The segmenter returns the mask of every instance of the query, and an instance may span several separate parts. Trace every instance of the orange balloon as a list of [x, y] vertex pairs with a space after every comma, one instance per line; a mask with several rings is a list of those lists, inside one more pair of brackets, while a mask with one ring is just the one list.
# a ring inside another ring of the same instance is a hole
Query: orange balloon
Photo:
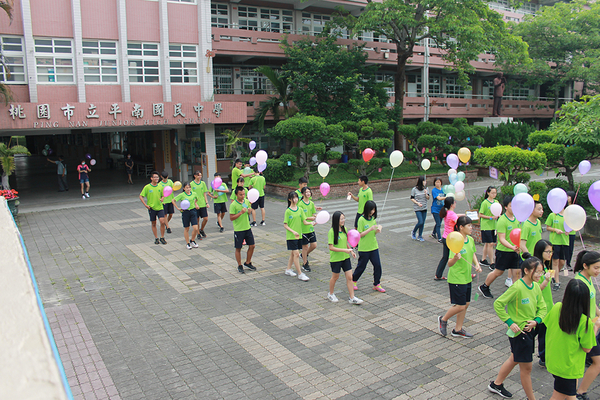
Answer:
[[375, 151], [370, 148], [366, 148], [363, 152], [362, 155], [363, 159], [365, 162], [369, 162], [373, 157], [375, 153]]

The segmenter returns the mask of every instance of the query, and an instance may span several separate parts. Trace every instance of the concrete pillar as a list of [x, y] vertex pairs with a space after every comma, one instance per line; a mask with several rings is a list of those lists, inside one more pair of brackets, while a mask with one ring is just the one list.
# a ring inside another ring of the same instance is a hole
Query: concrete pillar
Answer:
[[168, 13], [167, 0], [159, 0], [159, 13], [160, 35], [160, 47], [159, 52], [161, 61], [160, 62], [161, 80], [163, 92], [163, 102], [172, 102], [170, 75], [169, 42], [169, 34]]
[[32, 30], [31, 9], [30, 0], [21, 0], [21, 10], [23, 23], [24, 37], [24, 49], [27, 74], [27, 82], [28, 84], [30, 103], [38, 103], [37, 80], [37, 70], [35, 56], [35, 49]]
[[121, 84], [122, 102], [130, 102], [131, 100], [129, 72], [127, 50], [127, 44], [128, 40], [127, 29], [126, 4], [126, 0], [117, 0], [118, 27], [119, 43], [119, 71], [121, 78]]
[[80, 0], [71, 0], [72, 14], [73, 32], [74, 38], [73, 42], [74, 58], [74, 76], [77, 88], [78, 103], [86, 103], [86, 98], [83, 59], [82, 40], [82, 30], [81, 7]]

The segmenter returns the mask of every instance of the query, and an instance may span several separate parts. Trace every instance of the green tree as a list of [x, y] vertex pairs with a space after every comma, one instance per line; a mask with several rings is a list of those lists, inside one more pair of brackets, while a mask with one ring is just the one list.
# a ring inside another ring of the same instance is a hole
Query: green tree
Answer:
[[[402, 125], [406, 74], [406, 67], [414, 53], [414, 47], [423, 39], [430, 39], [440, 48], [444, 50], [441, 55], [449, 64], [450, 68], [458, 73], [459, 83], [468, 87], [468, 73], [474, 71], [471, 61], [476, 61], [481, 53], [490, 52], [495, 55], [497, 65], [524, 62], [528, 61], [526, 46], [521, 39], [508, 31], [502, 15], [490, 9], [486, 1], [480, 0], [457, 1], [453, 0], [385, 0], [378, 2], [369, 0], [366, 9], [357, 18], [347, 12], [343, 21], [344, 26], [355, 32], [372, 31], [375, 35], [386, 38], [396, 45], [397, 63], [395, 78], [395, 111], [398, 122]], [[396, 134], [395, 139], [395, 148], [401, 148], [400, 135]]]
[[512, 122], [508, 123], [504, 123], [485, 129], [482, 134], [484, 141], [484, 147], [493, 147], [499, 145], [516, 145], [520, 147], [527, 147], [528, 143], [528, 138], [531, 133], [536, 131], [536, 128], [532, 125], [521, 122]]
[[227, 157], [231, 157], [234, 155], [233, 159], [241, 159], [244, 150], [243, 143], [248, 143], [251, 141], [249, 138], [245, 138], [241, 137], [241, 135], [243, 128], [238, 131], [234, 131], [230, 129], [221, 132], [222, 135], [227, 136], [227, 140], [225, 144], [225, 152]]
[[279, 71], [275, 70], [268, 66], [260, 66], [254, 70], [260, 73], [269, 79], [275, 90], [275, 96], [270, 96], [267, 101], [260, 102], [260, 106], [255, 115], [258, 122], [258, 128], [260, 131], [264, 131], [264, 121], [266, 116], [270, 111], [273, 115], [276, 122], [283, 116], [286, 120], [289, 116], [293, 115], [296, 111], [295, 107], [290, 107], [291, 93], [287, 77], [283, 76]]
[[26, 147], [21, 145], [10, 146], [10, 142], [8, 146], [4, 143], [0, 143], [0, 165], [2, 168], [2, 187], [5, 189], [11, 189], [8, 181], [8, 177], [15, 171], [16, 167], [14, 159], [15, 155], [25, 154], [26, 155], [30, 155], [30, 153]]
[[473, 158], [476, 163], [486, 167], [496, 167], [501, 174], [500, 179], [504, 180], [504, 185], [509, 185], [513, 183], [528, 182], [531, 176], [526, 172], [542, 169], [546, 164], [546, 155], [540, 152], [524, 150], [517, 147], [507, 146], [498, 146], [491, 148], [480, 148], [475, 151]]
[[[341, 124], [344, 129], [342, 136], [346, 148], [354, 153], [355, 158], [349, 159], [347, 170], [351, 173], [360, 176], [364, 175], [369, 176], [379, 168], [383, 166], [387, 160], [385, 153], [391, 149], [394, 131], [389, 127], [389, 123], [384, 121], [374, 122], [369, 119], [365, 119], [358, 122], [346, 121]], [[363, 160], [361, 154], [367, 148], [375, 149], [376, 155], [368, 164]]]
[[[8, 16], [11, 24], [12, 23], [13, 15], [12, 15], [14, 0], [0, 0], [0, 7]], [[4, 98], [4, 101], [6, 105], [12, 98], [12, 94], [8, 86], [0, 82], [0, 97]], [[2, 49], [0, 46], [0, 68], [4, 71], [5, 79], [10, 77], [10, 70], [5, 61], [4, 55], [2, 53]]]

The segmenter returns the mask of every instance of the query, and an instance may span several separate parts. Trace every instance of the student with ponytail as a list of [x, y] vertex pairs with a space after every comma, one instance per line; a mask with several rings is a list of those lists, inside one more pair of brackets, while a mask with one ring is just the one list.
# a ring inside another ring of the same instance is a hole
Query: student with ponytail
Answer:
[[479, 212], [480, 223], [482, 242], [484, 246], [481, 264], [488, 265], [492, 270], [495, 264], [494, 252], [497, 240], [496, 233], [496, 222], [498, 218], [492, 214], [490, 207], [495, 203], [499, 203], [496, 199], [497, 191], [496, 187], [490, 186], [486, 189], [485, 198], [480, 207]]
[[[548, 313], [554, 306], [550, 282], [554, 273], [552, 269], [552, 257], [553, 249], [551, 244], [549, 241], [542, 239], [537, 242], [534, 247], [534, 256], [543, 262], [543, 274], [538, 282], [542, 291], [542, 296], [545, 302]], [[545, 367], [545, 340], [546, 328], [544, 322], [538, 326], [538, 348], [539, 364], [541, 367]], [[531, 255], [528, 253], [523, 253], [523, 259], [527, 259]]]

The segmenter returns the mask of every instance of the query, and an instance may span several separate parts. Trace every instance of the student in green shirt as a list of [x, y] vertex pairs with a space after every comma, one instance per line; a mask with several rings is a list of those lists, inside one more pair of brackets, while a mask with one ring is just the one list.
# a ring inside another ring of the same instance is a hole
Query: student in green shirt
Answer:
[[499, 203], [496, 199], [497, 193], [497, 189], [493, 186], [489, 186], [484, 194], [485, 198], [480, 207], [479, 212], [481, 234], [483, 246], [483, 252], [481, 264], [494, 267], [495, 262], [494, 251], [497, 242], [496, 227], [496, 221], [499, 219], [491, 213], [490, 207], [495, 203]]
[[258, 172], [258, 169], [256, 174], [251, 180], [248, 188], [250, 189], [254, 188], [258, 190], [259, 194], [259, 199], [252, 204], [252, 210], [253, 222], [250, 226], [257, 226], [256, 219], [256, 211], [260, 206], [262, 217], [260, 224], [261, 226], [265, 226], [265, 216], [266, 216], [264, 204], [265, 193], [264, 189], [266, 185], [266, 182], [262, 172]]
[[[256, 267], [253, 266], [251, 261], [255, 246], [255, 242], [253, 234], [250, 227], [249, 220], [246, 214], [248, 214], [250, 209], [249, 204], [245, 196], [243, 187], [238, 186], [235, 190], [236, 198], [231, 205], [230, 210], [230, 219], [233, 223], [234, 235], [235, 256], [238, 266], [238, 272], [244, 274], [244, 267], [253, 271], [256, 271]], [[244, 244], [248, 245], [248, 249], [247, 254], [246, 261], [242, 266], [241, 257], [241, 249]]]
[[[212, 193], [208, 193], [209, 196], [214, 199], [214, 211], [217, 216], [217, 224], [221, 233], [224, 231], [222, 222], [226, 212], [227, 212], [227, 205], [226, 207], [227, 198], [226, 194], [229, 193], [229, 189], [225, 183], [222, 183], [217, 189], [213, 189]], [[215, 178], [222, 176], [217, 171], [214, 175]]]
[[[187, 181], [183, 185], [183, 192], [178, 195], [172, 200], [172, 204], [182, 215], [182, 219], [184, 230], [184, 237], [187, 249], [198, 248], [198, 246], [194, 239], [195, 239], [198, 232], [198, 223], [196, 211], [197, 203], [197, 194], [192, 192], [191, 186]], [[177, 205], [177, 202], [181, 202], [185, 200], [189, 201], [189, 205], [187, 209], [183, 209]], [[190, 240], [189, 232], [190, 224], [192, 227], [192, 234]]]
[[534, 209], [528, 219], [523, 222], [521, 226], [521, 241], [520, 239], [521, 254], [524, 255], [525, 253], [534, 254], [535, 244], [542, 239], [542, 224], [539, 218], [543, 217], [543, 205], [538, 201], [534, 201]]
[[522, 277], [516, 282], [502, 295], [494, 303], [494, 309], [501, 320], [506, 323], [509, 328], [507, 333], [511, 347], [511, 354], [501, 367], [496, 379], [488, 384], [488, 390], [504, 397], [513, 397], [504, 387], [503, 382], [516, 366], [519, 365], [522, 386], [528, 399], [535, 399], [531, 379], [531, 375], [536, 329], [547, 313], [546, 308], [538, 282], [543, 272], [543, 267], [539, 259], [531, 257], [521, 263]]
[[[290, 252], [287, 269], [285, 271], [285, 275], [292, 276], [297, 276], [299, 280], [306, 281], [310, 279], [300, 270], [299, 257], [299, 252], [302, 248], [302, 233], [303, 225], [307, 225], [314, 226], [315, 222], [307, 220], [304, 211], [298, 207], [298, 197], [297, 192], [293, 191], [288, 194], [287, 203], [288, 201], [288, 207], [285, 212], [283, 224], [287, 232], [286, 233], [287, 248]], [[292, 270], [292, 266], [295, 266], [297, 274]]]
[[197, 207], [195, 208], [197, 215], [198, 222], [202, 221], [198, 234], [198, 239], [201, 240], [206, 237], [204, 230], [208, 220], [207, 203], [207, 197], [208, 189], [206, 183], [202, 179], [202, 172], [198, 170], [194, 172], [194, 180], [190, 183], [192, 191], [196, 196], [197, 200]]
[[354, 290], [358, 290], [357, 283], [364, 271], [369, 261], [370, 261], [374, 268], [373, 277], [374, 277], [373, 290], [383, 293], [385, 293], [385, 289], [381, 286], [381, 282], [382, 271], [377, 239], [376, 234], [381, 233], [382, 226], [377, 224], [377, 207], [374, 201], [370, 200], [365, 203], [363, 215], [359, 218], [357, 230], [360, 234], [361, 238], [358, 245], [358, 250], [359, 256], [357, 265], [352, 277]]
[[355, 229], [358, 225], [358, 221], [359, 217], [363, 214], [366, 201], [373, 200], [373, 194], [372, 190], [368, 186], [368, 177], [363, 175], [358, 180], [359, 189], [358, 196], [353, 195], [351, 192], [348, 192], [348, 196], [350, 196], [353, 200], [358, 202], [358, 208], [354, 224]]
[[563, 211], [557, 214], [551, 212], [546, 220], [547, 229], [550, 233], [549, 238], [553, 246], [553, 268], [556, 272], [554, 278], [555, 282], [552, 289], [557, 291], [560, 287], [559, 278], [559, 273], [564, 266], [568, 250], [569, 240], [569, 236], [565, 229]]
[[[595, 286], [592, 282], [592, 278], [597, 278], [600, 273], [600, 253], [593, 251], [589, 251], [583, 250], [578, 254], [574, 270], [575, 276], [575, 280], [579, 280], [587, 286], [589, 291], [589, 312], [587, 315], [595, 322], [600, 313], [600, 309], [598, 305]], [[595, 344], [587, 354], [587, 361], [591, 361], [591, 365], [586, 370], [577, 392], [577, 399], [589, 399], [586, 393], [600, 372], [600, 345]], [[596, 328], [596, 339], [599, 340], [598, 333], [598, 328]]]
[[447, 280], [449, 285], [451, 306], [445, 315], [438, 317], [438, 326], [441, 336], [447, 336], [447, 325], [448, 321], [452, 316], [456, 315], [456, 327], [450, 332], [453, 337], [472, 338], [473, 334], [467, 333], [463, 326], [464, 321], [468, 307], [470, 304], [472, 285], [472, 268], [475, 268], [478, 273], [482, 271], [477, 258], [476, 253], [475, 243], [473, 239], [470, 235], [472, 231], [472, 219], [466, 216], [462, 216], [458, 218], [455, 227], [455, 231], [458, 231], [464, 239], [464, 244], [462, 249], [457, 253], [450, 252], [451, 257], [448, 262], [449, 271]]
[[345, 215], [340, 211], [336, 211], [332, 217], [332, 227], [329, 231], [328, 236], [328, 240], [330, 255], [330, 265], [332, 272], [332, 276], [329, 282], [329, 291], [327, 297], [331, 302], [338, 302], [338, 298], [335, 296], [334, 291], [335, 284], [339, 278], [341, 271], [344, 271], [349, 295], [349, 303], [357, 305], [364, 301], [355, 296], [352, 280], [352, 268], [350, 260], [350, 255], [356, 259], [356, 255], [353, 250], [349, 245], [347, 241], [347, 234], [345, 226]]
[[307, 178], [303, 177], [300, 177], [298, 181], [298, 189], [294, 192], [296, 192], [299, 198], [302, 198], [302, 192], [301, 192], [304, 187], [307, 187], [308, 183], [308, 182]]
[[[151, 180], [151, 183], [146, 185], [141, 192], [139, 196], [141, 202], [148, 210], [152, 227], [152, 231], [155, 237], [155, 244], [168, 244], [164, 238], [165, 228], [164, 208], [162, 202], [164, 198], [163, 195], [163, 189], [159, 185], [159, 174], [157, 171], [153, 171], [150, 176]], [[161, 233], [160, 241], [157, 235], [156, 220], [158, 218], [162, 227], [160, 227]]]
[[240, 187], [244, 188], [244, 198], [247, 198], [247, 195], [248, 189], [243, 187], [244, 181], [245, 180], [241, 177], [236, 180], [238, 181], [234, 181], [232, 189], [232, 193], [230, 197], [233, 203], [237, 198], [237, 196], [235, 192], [235, 188]]
[[[303, 262], [302, 269], [306, 272], [311, 272], [308, 259], [309, 254], [316, 249], [317, 243], [316, 234], [312, 225], [302, 225], [302, 255]], [[302, 199], [298, 202], [298, 206], [304, 213], [307, 220], [311, 221], [315, 221], [317, 211], [322, 209], [320, 207], [316, 207], [314, 203], [311, 199], [311, 191], [307, 186], [301, 189], [302, 195]]]
[[[172, 201], [175, 196], [172, 192], [170, 195], [165, 197], [162, 202], [165, 215], [165, 219], [166, 233], [170, 234], [172, 232], [169, 226], [169, 224], [172, 218], [174, 213], [174, 209]], [[163, 190], [167, 186], [173, 188], [173, 184], [172, 180], [168, 178], [168, 172], [164, 171], [161, 174], [161, 180], [159, 184]]]
[[[586, 353], [589, 355], [592, 349], [598, 345], [595, 336], [598, 331], [598, 323], [594, 324], [590, 316], [589, 301], [590, 293], [587, 285], [580, 280], [572, 279], [567, 285], [562, 303], [558, 302], [544, 320], [547, 327], [547, 369], [554, 377], [554, 390], [551, 400], [566, 399], [589, 399], [586, 393], [582, 394], [577, 388], [577, 380], [583, 377], [582, 384], [586, 379], [584, 374]], [[592, 367], [591, 367], [585, 372], [586, 376]]]
[[[538, 241], [534, 247], [534, 251], [533, 256], [542, 261], [544, 271], [538, 283], [542, 292], [542, 296], [546, 305], [547, 311], [548, 313], [554, 306], [550, 282], [554, 272], [551, 268], [553, 251], [551, 243], [548, 241], [543, 239]], [[537, 327], [539, 365], [543, 367], [545, 366], [545, 338], [546, 328], [543, 322]], [[528, 258], [530, 253], [526, 253], [524, 258]]]

